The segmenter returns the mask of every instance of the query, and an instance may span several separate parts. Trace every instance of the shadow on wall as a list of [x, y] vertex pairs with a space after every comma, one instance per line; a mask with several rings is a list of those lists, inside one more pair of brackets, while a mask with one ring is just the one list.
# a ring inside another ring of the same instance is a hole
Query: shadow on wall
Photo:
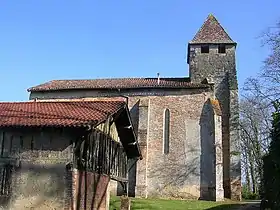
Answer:
[[228, 145], [229, 147], [229, 137], [228, 135], [230, 131], [229, 130], [229, 124], [228, 115], [230, 107], [229, 106], [230, 93], [229, 86], [230, 88], [229, 77], [229, 73], [226, 73], [223, 78], [217, 86], [215, 92], [216, 94], [216, 98], [219, 100], [221, 109], [223, 114], [222, 117], [222, 135], [223, 143], [222, 141], [223, 149], [223, 181], [224, 195], [227, 199], [231, 197], [230, 188], [230, 184], [229, 173], [230, 167], [229, 165], [230, 161], [229, 150]]
[[[109, 177], [100, 174], [96, 174], [91, 172], [73, 170], [66, 170], [64, 165], [50, 166], [45, 165], [41, 167], [37, 166], [24, 164], [20, 167], [20, 172], [14, 174], [20, 178], [20, 184], [19, 180], [15, 183], [14, 190], [14, 194], [12, 194], [11, 206], [13, 210], [21, 207], [39, 209], [49, 209], [50, 207], [57, 209], [62, 209], [68, 206], [77, 206], [73, 209], [85, 210], [83, 209], [98, 209], [106, 206], [107, 187], [109, 182]], [[67, 193], [65, 198], [65, 192]], [[7, 205], [5, 207], [7, 210]]]
[[[199, 176], [198, 163], [200, 157], [195, 157], [190, 159], [185, 163], [177, 158], [179, 157], [183, 160], [187, 157], [186, 150], [181, 154], [176, 153], [176, 158], [171, 156], [167, 156], [163, 159], [164, 164], [160, 163], [157, 164], [150, 169], [149, 175], [149, 179], [154, 179], [159, 180], [153, 184], [154, 192], [150, 192], [150, 196], [153, 196], [154, 193], [164, 197], [184, 198], [197, 199], [191, 191], [194, 189], [185, 189], [187, 188], [195, 182], [195, 178]], [[197, 150], [194, 148], [188, 148], [191, 150]]]
[[215, 157], [215, 136], [214, 115], [213, 110], [210, 104], [209, 99], [204, 105], [202, 111], [200, 122], [200, 137], [201, 145], [200, 168], [200, 200], [215, 200], [215, 195], [216, 179], [215, 173], [216, 175], [215, 164], [216, 164]]
[[[0, 197], [0, 206], [6, 209], [20, 209], [24, 208], [31, 209], [31, 208], [38, 209], [62, 209], [66, 206], [75, 205], [79, 205], [79, 209], [93, 209], [92, 205], [97, 207], [102, 205], [106, 205], [106, 191], [109, 181], [109, 177], [95, 174], [90, 172], [77, 172], [77, 170], [73, 170], [66, 166], [68, 160], [71, 159], [71, 148], [69, 147], [75, 139], [85, 134], [83, 130], [75, 129], [70, 130], [48, 129], [41, 130], [31, 129], [26, 129], [22, 130], [15, 130], [7, 132], [5, 138], [10, 139], [8, 133], [12, 134], [17, 133], [21, 134], [20, 138], [14, 138], [14, 146], [17, 150], [13, 151], [5, 156], [11, 159], [16, 159], [20, 157], [20, 163], [10, 175], [1, 177], [0, 183], [2, 193], [3, 185], [10, 187], [10, 192]], [[8, 177], [6, 178], [3, 183], [3, 177]], [[9, 144], [4, 146], [9, 148]], [[2, 167], [0, 171], [3, 175]], [[7, 161], [2, 158], [1, 161]]]
[[[128, 160], [128, 177], [129, 181], [128, 188], [128, 196], [131, 197], [135, 197], [136, 180], [137, 166], [137, 162], [135, 165], [135, 160]], [[130, 110], [130, 113], [132, 121], [133, 126], [135, 130], [135, 132], [138, 138], [139, 117], [139, 109], [140, 101], [138, 100], [133, 106]], [[117, 195], [119, 196], [123, 194], [123, 187], [118, 182], [118, 190]]]
[[64, 165], [60, 166], [46, 166], [48, 165], [41, 166], [30, 164], [22, 164], [14, 174], [15, 179], [13, 179], [13, 194], [11, 194], [12, 200], [11, 205], [13, 205], [13, 209], [17, 209], [17, 207], [33, 208], [37, 209], [41, 208], [45, 208], [50, 205], [56, 208], [61, 208], [64, 204], [64, 196], [65, 184], [64, 179], [66, 171]]

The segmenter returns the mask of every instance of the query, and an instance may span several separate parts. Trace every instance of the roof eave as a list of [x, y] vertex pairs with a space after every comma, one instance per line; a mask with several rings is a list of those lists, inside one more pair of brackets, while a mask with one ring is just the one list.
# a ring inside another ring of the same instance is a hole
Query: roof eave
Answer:
[[130, 114], [129, 108], [128, 107], [126, 103], [124, 108], [129, 119], [129, 121], [132, 127], [132, 131], [134, 138], [136, 142], [137, 149], [139, 153], [139, 157], [142, 161], [143, 158], [140, 147], [137, 136], [135, 132], [135, 131], [132, 121]]
[[[140, 147], [138, 143], [134, 128], [131, 119], [129, 110], [126, 104], [122, 107], [122, 108], [117, 114], [117, 116], [115, 116], [115, 120], [118, 132], [120, 136], [121, 141], [127, 152], [129, 158], [134, 158], [141, 159], [143, 158], [141, 152]], [[129, 152], [132, 150], [134, 151], [133, 155]], [[131, 126], [131, 128], [125, 128], [127, 126]], [[135, 145], [134, 143], [135, 141]]]
[[218, 44], [232, 45], [237, 46], [237, 42], [232, 41], [226, 42], [228, 41], [214, 41], [216, 42], [212, 41], [205, 41], [201, 42], [191, 41], [187, 44], [190, 45], [202, 45], [207, 44], [220, 45]]
[[93, 122], [95, 123], [83, 123], [79, 124], [65, 125], [53, 125], [49, 124], [41, 125], [24, 125], [20, 124], [4, 125], [0, 125], [0, 128], [84, 128], [91, 127], [91, 126], [95, 127], [99, 124], [98, 121]]

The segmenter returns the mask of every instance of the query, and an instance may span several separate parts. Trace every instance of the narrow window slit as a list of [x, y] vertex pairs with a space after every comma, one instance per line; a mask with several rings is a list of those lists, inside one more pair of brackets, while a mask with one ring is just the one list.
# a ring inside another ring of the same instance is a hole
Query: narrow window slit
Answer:
[[163, 138], [164, 140], [163, 144], [164, 148], [164, 154], [168, 154], [169, 152], [169, 145], [170, 129], [170, 113], [169, 109], [166, 109], [164, 113], [164, 127], [163, 125], [164, 130], [164, 134]]

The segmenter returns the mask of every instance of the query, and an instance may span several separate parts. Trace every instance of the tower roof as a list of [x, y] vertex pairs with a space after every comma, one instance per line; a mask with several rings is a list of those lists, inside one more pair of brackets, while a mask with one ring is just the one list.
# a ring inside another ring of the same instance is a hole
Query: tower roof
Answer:
[[206, 44], [215, 43], [232, 44], [236, 44], [229, 36], [224, 29], [220, 24], [216, 18], [215, 18], [211, 13], [207, 18], [204, 23], [200, 29], [196, 34], [192, 41], [190, 41], [190, 44], [202, 44], [202, 43]]

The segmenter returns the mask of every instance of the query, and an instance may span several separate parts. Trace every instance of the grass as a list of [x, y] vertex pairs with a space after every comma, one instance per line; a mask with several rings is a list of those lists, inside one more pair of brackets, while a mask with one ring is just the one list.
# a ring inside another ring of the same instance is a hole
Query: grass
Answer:
[[[132, 198], [131, 201], [131, 210], [235, 210], [242, 206], [242, 204], [237, 202], [228, 201], [222, 202], [202, 201], [192, 200], [194, 201], [184, 200], [178, 200], [152, 199], [148, 199]], [[119, 210], [120, 208], [120, 199], [121, 198], [112, 196], [110, 202], [110, 210]]]

